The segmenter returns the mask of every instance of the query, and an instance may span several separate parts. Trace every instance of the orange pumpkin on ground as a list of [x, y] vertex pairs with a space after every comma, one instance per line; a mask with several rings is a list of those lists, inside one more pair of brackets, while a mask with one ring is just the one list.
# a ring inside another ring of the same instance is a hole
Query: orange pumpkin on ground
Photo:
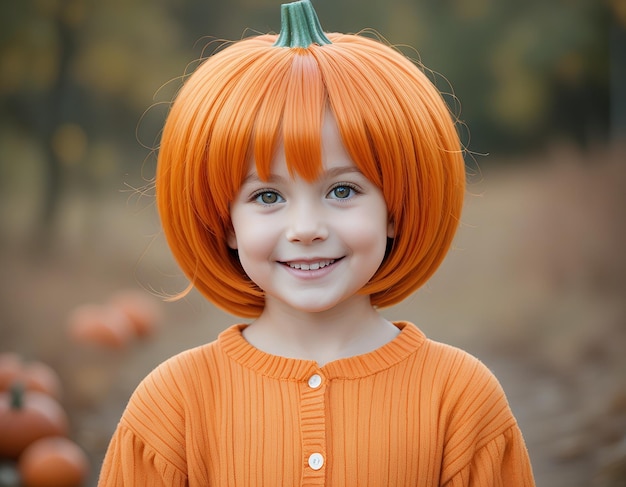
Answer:
[[85, 304], [75, 308], [70, 315], [67, 323], [69, 336], [78, 344], [89, 345], [107, 349], [119, 350], [127, 347], [134, 337], [134, 328], [127, 315], [115, 307], [108, 305]]
[[12, 352], [0, 353], [0, 391], [7, 391], [13, 382], [20, 381], [27, 390], [33, 390], [47, 394], [58, 400], [62, 398], [62, 383], [60, 377], [53, 368], [42, 362], [36, 361], [26, 362], [19, 354]]
[[17, 459], [24, 449], [34, 441], [47, 436], [67, 436], [69, 428], [69, 422], [65, 411], [55, 399], [48, 395], [40, 392], [26, 390], [23, 384], [16, 382], [11, 386], [10, 391], [0, 392], [0, 459]]
[[136, 337], [147, 338], [153, 334], [161, 318], [161, 310], [159, 304], [153, 297], [142, 291], [131, 289], [119, 291], [110, 298], [109, 303], [124, 313], [129, 319], [134, 328]]
[[66, 437], [46, 437], [34, 442], [26, 448], [20, 457], [18, 467], [23, 487], [79, 487], [85, 484], [89, 473], [89, 461], [84, 451], [75, 443]]

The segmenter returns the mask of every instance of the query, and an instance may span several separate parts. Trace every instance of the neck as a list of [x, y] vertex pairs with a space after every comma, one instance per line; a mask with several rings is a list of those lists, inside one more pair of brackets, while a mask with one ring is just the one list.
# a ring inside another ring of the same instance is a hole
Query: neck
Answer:
[[261, 350], [274, 355], [316, 361], [320, 366], [331, 361], [370, 352], [390, 341], [399, 333], [398, 329], [382, 317], [372, 306], [368, 296], [355, 296], [346, 302], [329, 310], [315, 313], [303, 312], [285, 307], [281, 303], [268, 300], [262, 315], [244, 330], [244, 336], [249, 343]]

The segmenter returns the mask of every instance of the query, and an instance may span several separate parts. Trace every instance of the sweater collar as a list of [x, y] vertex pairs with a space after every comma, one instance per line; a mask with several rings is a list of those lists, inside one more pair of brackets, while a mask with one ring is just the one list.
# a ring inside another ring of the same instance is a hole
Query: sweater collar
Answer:
[[374, 374], [387, 369], [400, 362], [417, 351], [426, 339], [423, 333], [413, 324], [405, 321], [393, 322], [401, 331], [394, 339], [381, 347], [371, 352], [330, 362], [319, 368], [314, 361], [295, 359], [269, 354], [254, 347], [247, 342], [241, 332], [248, 326], [244, 324], [233, 325], [221, 333], [218, 338], [218, 345], [229, 357], [241, 365], [258, 373], [275, 379], [290, 380], [303, 380], [309, 377], [312, 370], [321, 371], [328, 379], [347, 379], [363, 377]]

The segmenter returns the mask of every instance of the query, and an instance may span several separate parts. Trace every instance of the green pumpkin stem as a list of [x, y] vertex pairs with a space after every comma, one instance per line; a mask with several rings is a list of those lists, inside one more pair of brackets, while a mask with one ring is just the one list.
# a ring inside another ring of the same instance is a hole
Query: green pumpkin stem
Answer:
[[278, 38], [274, 45], [278, 47], [287, 47], [292, 48], [297, 47], [306, 48], [313, 44], [323, 45], [332, 43], [324, 33], [320, 24], [319, 20], [310, 0], [302, 0], [290, 3], [281, 5], [281, 30]]
[[24, 400], [25, 388], [24, 384], [20, 381], [16, 381], [11, 384], [10, 389], [10, 410], [19, 410], [23, 409], [24, 405]]

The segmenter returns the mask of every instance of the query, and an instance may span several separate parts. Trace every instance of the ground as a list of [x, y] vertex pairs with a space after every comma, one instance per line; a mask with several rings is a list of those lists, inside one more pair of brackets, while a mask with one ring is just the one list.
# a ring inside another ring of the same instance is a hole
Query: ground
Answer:
[[[464, 348], [484, 361], [500, 379], [525, 436], [539, 487], [614, 487], [626, 485], [626, 308], [624, 300], [626, 288], [625, 152], [598, 148], [584, 152], [563, 146], [526, 161], [478, 161], [481, 170], [473, 169], [461, 228], [450, 255], [430, 283], [400, 305], [382, 312], [390, 319], [411, 319], [430, 337]], [[126, 194], [121, 198], [88, 201], [68, 194], [53, 245], [24, 245], [20, 238], [3, 237], [0, 252], [0, 352], [16, 351], [28, 359], [46, 361], [58, 371], [64, 384], [63, 404], [71, 418], [73, 438], [86, 450], [93, 464], [90, 485], [94, 485], [99, 466], [111, 434], [133, 388], [154, 366], [176, 352], [209, 341], [237, 319], [213, 308], [195, 293], [174, 303], [160, 303], [165, 316], [156, 335], [120, 351], [88, 349], [71, 341], [66, 332], [68, 314], [77, 304], [102, 301], [121, 288], [147, 288], [157, 293], [175, 293], [185, 286], [162, 239], [150, 196], [136, 197]]]

